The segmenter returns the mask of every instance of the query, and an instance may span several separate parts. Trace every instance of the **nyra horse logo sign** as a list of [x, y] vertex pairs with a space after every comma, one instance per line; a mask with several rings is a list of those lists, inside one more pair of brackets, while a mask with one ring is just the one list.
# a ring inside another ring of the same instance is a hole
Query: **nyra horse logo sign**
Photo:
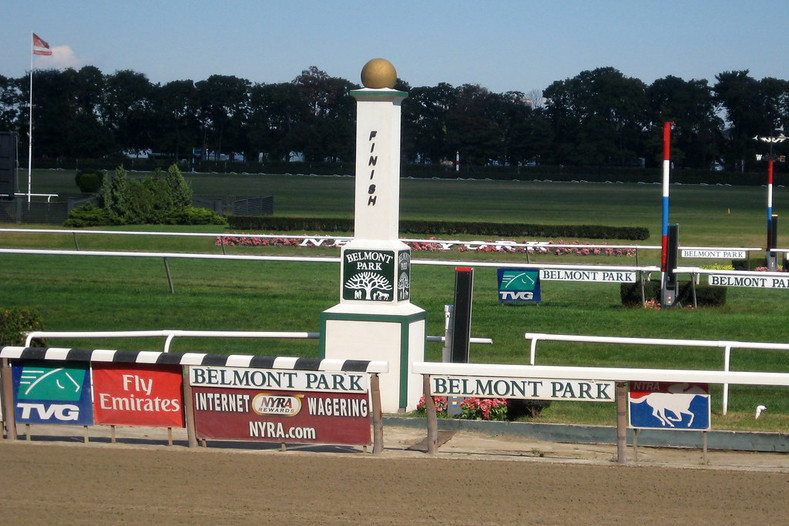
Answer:
[[629, 396], [630, 420], [630, 427], [637, 428], [679, 429], [690, 430], [705, 430], [710, 428], [710, 399], [708, 384], [667, 383], [663, 382], [631, 382]]

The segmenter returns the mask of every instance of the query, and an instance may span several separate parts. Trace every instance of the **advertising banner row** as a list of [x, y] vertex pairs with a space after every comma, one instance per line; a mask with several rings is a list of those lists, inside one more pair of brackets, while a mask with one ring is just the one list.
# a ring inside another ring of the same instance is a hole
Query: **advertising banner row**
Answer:
[[370, 421], [371, 410], [368, 393], [368, 374], [359, 373], [192, 366], [187, 369], [192, 404], [184, 404], [184, 377], [181, 365], [161, 365], [102, 363], [25, 361], [12, 364], [14, 416], [17, 424], [113, 425], [155, 427], [185, 427], [187, 407], [191, 405], [196, 437], [201, 438], [282, 442], [363, 445], [371, 444]]
[[541, 302], [541, 282], [549, 281], [595, 282], [602, 283], [636, 283], [637, 273], [631, 270], [583, 269], [533, 269], [499, 268], [497, 270], [499, 302]]

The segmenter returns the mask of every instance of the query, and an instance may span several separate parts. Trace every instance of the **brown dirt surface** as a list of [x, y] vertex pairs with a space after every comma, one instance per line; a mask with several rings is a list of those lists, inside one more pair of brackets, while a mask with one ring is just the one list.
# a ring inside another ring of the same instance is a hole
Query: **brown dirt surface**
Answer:
[[179, 434], [170, 447], [159, 430], [136, 431], [115, 443], [92, 435], [90, 444], [83, 444], [81, 430], [64, 437], [60, 429], [41, 437], [34, 428], [33, 440], [0, 440], [0, 524], [167, 524], [171, 525], [280, 524], [577, 524], [760, 524], [788, 524], [789, 511], [789, 454], [710, 452], [704, 462], [700, 451], [639, 448], [637, 463], [632, 461], [632, 447], [627, 465], [616, 464], [614, 446], [560, 444], [459, 432], [441, 438], [447, 440], [434, 457], [418, 449], [424, 430], [386, 427], [384, 452], [379, 456], [352, 447], [288, 446], [284, 452], [278, 444], [216, 443], [194, 449], [185, 448]]

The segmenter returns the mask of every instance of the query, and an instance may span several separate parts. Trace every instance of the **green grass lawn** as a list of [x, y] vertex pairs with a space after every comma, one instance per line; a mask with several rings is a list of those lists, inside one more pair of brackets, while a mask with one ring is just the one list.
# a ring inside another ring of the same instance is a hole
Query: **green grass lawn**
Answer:
[[[0, 307], [27, 306], [40, 310], [46, 330], [214, 329], [218, 330], [319, 331], [319, 313], [339, 302], [339, 264], [310, 263], [168, 260], [176, 293], [170, 293], [161, 258], [0, 255], [3, 270]], [[497, 301], [495, 268], [476, 268], [472, 335], [493, 338], [494, 345], [472, 345], [472, 362], [525, 364], [530, 356], [524, 332], [779, 342], [789, 341], [786, 291], [729, 288], [726, 306], [714, 308], [657, 310], [622, 308], [617, 284], [543, 282], [543, 301], [537, 305], [504, 305]], [[650, 239], [631, 243], [660, 245], [660, 185], [414, 180], [402, 180], [401, 217], [563, 224], [592, 224], [648, 227]], [[766, 189], [752, 187], [672, 186], [671, 221], [680, 224], [680, 245], [743, 247], [764, 245]], [[352, 216], [353, 179], [336, 177], [208, 175], [190, 176], [196, 194], [274, 195], [277, 215]], [[538, 346], [537, 364], [554, 365], [634, 366], [723, 370], [722, 350], [637, 347], [544, 342]], [[713, 426], [719, 428], [789, 431], [789, 401], [786, 390], [738, 386], [731, 391], [728, 416], [720, 415], [720, 387], [713, 391]], [[443, 305], [453, 303], [454, 267], [412, 266], [412, 302], [428, 311], [428, 335], [443, 335]], [[77, 240], [80, 249], [222, 253], [212, 237], [81, 236]], [[172, 350], [302, 356], [318, 356], [318, 340], [233, 340], [175, 339]], [[554, 403], [543, 414], [542, 421], [614, 424], [616, 410], [609, 404]], [[782, 351], [733, 351], [732, 370], [786, 371], [789, 361]], [[74, 249], [76, 243], [70, 234], [0, 234], [0, 247]], [[48, 343], [55, 346], [160, 350], [164, 339], [57, 340]], [[413, 259], [436, 258], [469, 261], [497, 261], [509, 266], [525, 263], [525, 255], [414, 252]], [[316, 256], [339, 256], [339, 249], [286, 247], [248, 248], [228, 248], [228, 253]], [[536, 256], [531, 262], [636, 265], [633, 257]], [[36, 186], [36, 191], [73, 191], [73, 173], [49, 171], [33, 175], [41, 185], [52, 179], [50, 190]], [[202, 227], [141, 227], [134, 230], [159, 231], [219, 232], [218, 226]], [[779, 215], [789, 204], [785, 189], [776, 188], [774, 208]], [[427, 344], [427, 360], [440, 360], [441, 344]], [[640, 254], [640, 264], [657, 264], [660, 253]], [[759, 420], [753, 420], [753, 409], [761, 403], [769, 408]], [[680, 264], [698, 264], [710, 261], [686, 260]]]

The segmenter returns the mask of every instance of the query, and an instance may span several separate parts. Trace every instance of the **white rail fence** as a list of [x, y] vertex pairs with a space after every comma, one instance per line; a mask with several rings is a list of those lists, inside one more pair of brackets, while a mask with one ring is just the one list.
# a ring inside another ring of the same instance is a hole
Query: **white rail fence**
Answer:
[[[255, 331], [228, 331], [194, 330], [163, 329], [159, 330], [102, 331], [32, 331], [26, 334], [25, 346], [30, 347], [35, 339], [48, 338], [88, 339], [93, 338], [142, 338], [165, 337], [163, 352], [169, 352], [173, 339], [177, 337], [186, 338], [248, 338], [271, 339], [320, 339], [321, 333], [317, 332]], [[492, 338], [471, 337], [469, 343], [480, 344], [493, 344]], [[433, 343], [445, 343], [445, 336], [427, 336], [426, 341]]]
[[[227, 254], [224, 240], [238, 235], [209, 233], [147, 232], [92, 230], [37, 229], [0, 229], [0, 232], [17, 233], [35, 233], [72, 234], [76, 250], [18, 249], [0, 249], [0, 254], [123, 257], [162, 258], [170, 292], [174, 293], [175, 289], [169, 264], [169, 259], [192, 259], [321, 263], [339, 263], [340, 259], [335, 257], [269, 256]], [[526, 247], [526, 263], [511, 262], [426, 260], [412, 259], [412, 265], [500, 268], [508, 266], [545, 271], [558, 270], [565, 274], [588, 271], [596, 272], [631, 273], [633, 277], [625, 280], [619, 278], [598, 280], [602, 282], [640, 282], [642, 304], [646, 301], [644, 282], [651, 274], [661, 271], [659, 266], [640, 266], [638, 260], [638, 249], [659, 250], [660, 246], [638, 245], [599, 245], [555, 244], [544, 242], [515, 243], [511, 241], [475, 241], [407, 239], [401, 241], [439, 245], [447, 249], [457, 243], [470, 249], [489, 246], [504, 252], [512, 251], [514, 247]], [[187, 237], [208, 237], [217, 239], [222, 247], [222, 254], [169, 252], [80, 250], [77, 234], [81, 235], [162, 236]], [[636, 265], [573, 265], [544, 263], [538, 264], [529, 262], [529, 250], [546, 250], [559, 247], [566, 247], [579, 250], [590, 249], [635, 249]], [[310, 244], [320, 247], [326, 241], [331, 241], [337, 246], [347, 243], [351, 237], [272, 234], [239, 234], [244, 238], [279, 239], [302, 239], [301, 245]], [[710, 270], [696, 267], [677, 267], [676, 272], [691, 275], [693, 306], [698, 307], [696, 286], [701, 274], [724, 274], [728, 272], [739, 272], [743, 278], [753, 278], [753, 272]], [[762, 249], [750, 248], [679, 247], [684, 251], [710, 256], [723, 257], [724, 254], [740, 256], [746, 254], [750, 260], [750, 253]], [[786, 274], [764, 272], [758, 275], [767, 278], [786, 279], [784, 288], [789, 288], [789, 279]], [[599, 281], [582, 279], [565, 279], [560, 281]]]
[[[530, 366], [535, 366], [536, 362], [537, 345], [539, 341], [553, 341], [629, 345], [640, 345], [674, 347], [697, 347], [717, 349], [723, 349], [724, 355], [723, 373], [730, 373], [731, 353], [733, 349], [772, 350], [781, 351], [789, 351], [789, 344], [781, 343], [748, 342], [734, 341], [675, 339], [645, 338], [569, 335], [536, 333], [525, 333], [525, 339], [530, 341]], [[722, 404], [722, 412], [726, 416], [728, 408], [729, 382], [708, 382], [712, 383], [722, 383], [723, 387]], [[640, 378], [631, 378], [636, 382]]]
[[[175, 291], [168, 261], [172, 259], [231, 260], [242, 261], [267, 261], [317, 263], [340, 263], [340, 257], [265, 256], [168, 252], [105, 251], [87, 250], [14, 249], [0, 249], [0, 254], [75, 256], [118, 257], [131, 258], [161, 258], [164, 262], [170, 293]], [[531, 264], [512, 262], [471, 261], [447, 260], [419, 260], [415, 259], [410, 262], [414, 265], [437, 266], [496, 268], [517, 266], [519, 268], [585, 271], [635, 272], [641, 275], [645, 273], [660, 272], [660, 267], [652, 266], [578, 265], [556, 264]]]

